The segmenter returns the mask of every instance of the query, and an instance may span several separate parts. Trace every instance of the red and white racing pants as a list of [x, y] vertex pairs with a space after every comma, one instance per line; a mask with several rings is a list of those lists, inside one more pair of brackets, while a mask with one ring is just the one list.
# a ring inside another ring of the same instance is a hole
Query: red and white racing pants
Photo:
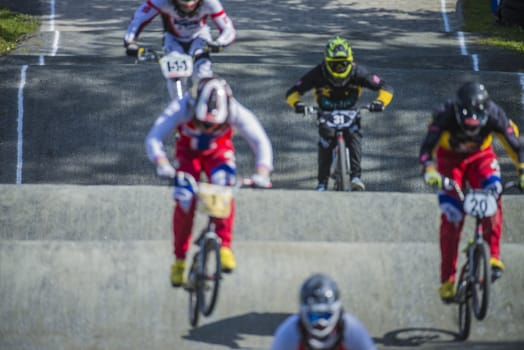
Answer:
[[[228, 144], [212, 150], [204, 152], [177, 148], [175, 157], [179, 163], [177, 170], [189, 173], [198, 181], [200, 177], [201, 172], [204, 172], [211, 183], [223, 185], [230, 185], [234, 182], [235, 173], [234, 150], [232, 145]], [[189, 247], [193, 225], [193, 221], [196, 207], [196, 198], [193, 196], [190, 203], [182, 203], [177, 198], [173, 216], [174, 250], [174, 254], [177, 259], [185, 259]], [[233, 200], [229, 217], [223, 219], [213, 218], [217, 235], [221, 238], [221, 243], [223, 247], [231, 247], [235, 210], [235, 204]]]
[[[447, 150], [439, 149], [436, 156], [438, 170], [441, 174], [455, 180], [463, 189], [466, 182], [473, 188], [490, 188], [494, 186], [500, 186], [500, 169], [496, 155], [491, 146], [486, 149], [466, 155]], [[456, 194], [452, 191], [440, 191], [439, 196], [439, 202], [442, 212], [441, 216], [440, 235], [441, 267], [441, 283], [449, 280], [454, 281], [455, 277], [460, 237], [464, 222], [464, 213], [460, 202]], [[490, 249], [491, 256], [500, 260], [500, 244], [502, 232], [502, 220], [503, 216], [501, 200], [499, 196], [497, 213], [491, 217], [482, 220], [483, 236]]]

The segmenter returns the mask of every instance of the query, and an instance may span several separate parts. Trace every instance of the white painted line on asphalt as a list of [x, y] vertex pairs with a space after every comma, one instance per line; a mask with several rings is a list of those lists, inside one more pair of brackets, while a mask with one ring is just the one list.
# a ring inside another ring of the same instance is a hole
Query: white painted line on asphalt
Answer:
[[[55, 0], [51, 0], [50, 3], [50, 9], [49, 30], [50, 32], [54, 32], [54, 37], [52, 47], [51, 56], [56, 56], [56, 53], [58, 49], [59, 43], [60, 32], [55, 30], [55, 23], [56, 11]], [[39, 58], [39, 65], [44, 65], [45, 63], [45, 58], [43, 54], [41, 54]]]
[[21, 69], [21, 75], [19, 88], [18, 93], [18, 107], [17, 130], [17, 134], [18, 138], [17, 143], [17, 159], [16, 180], [16, 184], [21, 184], [22, 182], [23, 151], [23, 128], [24, 106], [24, 95], [23, 93], [26, 82], [26, 73], [29, 65], [23, 65]]
[[445, 32], [450, 32], [449, 20], [448, 19], [446, 7], [446, 0], [441, 0], [441, 13], [443, 20], [444, 24], [444, 28]]
[[477, 54], [473, 54], [471, 55], [473, 66], [473, 70], [476, 72], [480, 71], [479, 70], [479, 58]]
[[466, 56], [469, 55], [465, 42], [464, 34], [462, 31], [458, 31], [457, 34], [458, 39], [460, 48], [461, 54], [462, 55]]

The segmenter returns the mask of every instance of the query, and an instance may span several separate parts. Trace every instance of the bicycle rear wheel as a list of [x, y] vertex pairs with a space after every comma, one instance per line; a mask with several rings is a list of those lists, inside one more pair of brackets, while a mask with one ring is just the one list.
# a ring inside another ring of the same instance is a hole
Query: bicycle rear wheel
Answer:
[[475, 245], [473, 256], [473, 271], [474, 277], [472, 285], [472, 306], [475, 317], [479, 320], [483, 320], [486, 316], [488, 310], [491, 278], [491, 268], [489, 262], [489, 251], [486, 243], [482, 242], [482, 244]]
[[209, 316], [213, 311], [217, 300], [221, 276], [220, 249], [220, 243], [215, 239], [207, 239], [204, 245], [205, 253], [203, 256], [203, 270], [201, 276], [200, 276], [202, 284], [198, 291], [200, 298], [200, 307], [202, 312], [205, 316]]
[[346, 146], [345, 141], [343, 137], [339, 137], [337, 140], [337, 154], [336, 152], [337, 160], [337, 168], [335, 182], [335, 191], [345, 191], [347, 187], [346, 188], [345, 178], [348, 173], [348, 168], [347, 166], [348, 162], [346, 158]]
[[470, 306], [471, 297], [470, 284], [468, 283], [467, 274], [468, 265], [467, 264], [462, 267], [459, 280], [457, 287], [457, 294], [456, 298], [459, 305], [458, 312], [458, 318], [459, 336], [460, 340], [465, 340], [469, 337], [471, 325], [471, 304]]
[[186, 289], [189, 294], [189, 319], [191, 326], [195, 327], [198, 323], [200, 308], [200, 302], [199, 292], [198, 292], [201, 287], [201, 283], [197, 280], [198, 252], [193, 257], [192, 265], [189, 271], [187, 284]]

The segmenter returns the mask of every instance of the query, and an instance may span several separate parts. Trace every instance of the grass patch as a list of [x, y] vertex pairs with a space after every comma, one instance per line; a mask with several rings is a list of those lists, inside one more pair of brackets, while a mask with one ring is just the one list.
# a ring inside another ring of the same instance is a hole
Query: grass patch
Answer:
[[12, 50], [15, 49], [18, 42], [28, 35], [37, 31], [39, 23], [37, 19], [31, 16], [13, 12], [3, 8], [0, 8], [0, 55], [3, 55]]
[[486, 0], [463, 0], [462, 3], [464, 19], [464, 31], [469, 32], [473, 32], [481, 34], [481, 38], [477, 41], [481, 44], [491, 46], [512, 50], [522, 53], [524, 53], [524, 28], [517, 26], [509, 26], [496, 23], [496, 17], [491, 11], [490, 1]]

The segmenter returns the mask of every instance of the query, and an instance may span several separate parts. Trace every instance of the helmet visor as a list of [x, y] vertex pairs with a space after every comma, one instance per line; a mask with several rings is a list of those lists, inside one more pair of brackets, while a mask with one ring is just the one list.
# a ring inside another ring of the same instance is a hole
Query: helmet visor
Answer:
[[346, 72], [351, 65], [352, 62], [347, 60], [331, 60], [327, 62], [327, 63], [330, 69], [333, 73], [342, 74], [346, 73]]
[[462, 122], [464, 128], [468, 130], [476, 130], [485, 124], [487, 120], [487, 115], [483, 105], [477, 106], [472, 108], [468, 108], [464, 107], [460, 108], [460, 115]]
[[322, 321], [327, 321], [333, 316], [333, 312], [308, 312], [307, 315], [309, 322], [314, 326], [315, 326], [322, 323]]

